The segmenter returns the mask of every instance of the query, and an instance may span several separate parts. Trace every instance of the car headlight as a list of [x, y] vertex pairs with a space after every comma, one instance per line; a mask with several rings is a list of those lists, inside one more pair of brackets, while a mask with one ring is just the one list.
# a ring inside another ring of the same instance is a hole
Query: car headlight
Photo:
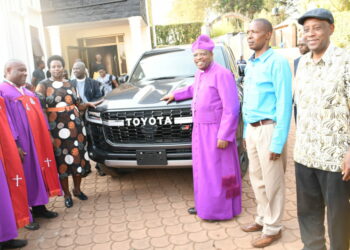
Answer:
[[88, 120], [92, 122], [102, 123], [101, 114], [101, 113], [96, 111], [92, 111], [88, 110], [86, 114], [87, 121]]

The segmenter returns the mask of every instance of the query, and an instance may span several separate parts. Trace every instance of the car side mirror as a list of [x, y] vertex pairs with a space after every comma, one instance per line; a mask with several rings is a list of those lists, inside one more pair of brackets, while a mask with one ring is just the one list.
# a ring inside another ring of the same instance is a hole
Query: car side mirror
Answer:
[[118, 77], [118, 82], [121, 84], [126, 83], [128, 81], [129, 77], [128, 75], [125, 75]]
[[238, 64], [238, 70], [239, 76], [244, 77], [245, 73], [244, 73], [246, 65], [247, 64]]

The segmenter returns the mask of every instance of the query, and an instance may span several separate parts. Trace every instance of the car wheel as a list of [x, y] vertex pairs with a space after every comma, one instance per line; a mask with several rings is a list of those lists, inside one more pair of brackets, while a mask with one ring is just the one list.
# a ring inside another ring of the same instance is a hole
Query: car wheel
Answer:
[[237, 140], [237, 147], [240, 165], [241, 173], [242, 178], [246, 173], [248, 168], [249, 162], [247, 152], [243, 144], [244, 143], [243, 134], [244, 129], [244, 125], [242, 117], [241, 117], [237, 130], [236, 136]]
[[242, 149], [239, 149], [238, 152], [239, 153], [239, 157], [241, 173], [242, 178], [243, 178], [247, 171], [249, 163], [248, 156], [246, 150]]

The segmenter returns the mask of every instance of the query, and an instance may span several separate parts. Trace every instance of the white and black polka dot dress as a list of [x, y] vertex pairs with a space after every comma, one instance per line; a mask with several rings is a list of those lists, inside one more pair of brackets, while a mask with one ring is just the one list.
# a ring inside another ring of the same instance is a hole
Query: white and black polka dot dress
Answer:
[[[73, 110], [54, 112], [47, 112], [48, 119], [51, 132], [54, 139], [54, 148], [57, 165], [60, 178], [64, 178], [70, 175], [80, 175], [84, 177], [90, 169], [90, 164], [87, 151], [86, 136], [86, 130], [77, 108], [71, 109]], [[76, 105], [80, 102], [75, 89], [69, 81], [58, 82], [49, 79], [41, 83], [46, 87], [46, 96], [42, 101], [46, 108], [62, 107]]]

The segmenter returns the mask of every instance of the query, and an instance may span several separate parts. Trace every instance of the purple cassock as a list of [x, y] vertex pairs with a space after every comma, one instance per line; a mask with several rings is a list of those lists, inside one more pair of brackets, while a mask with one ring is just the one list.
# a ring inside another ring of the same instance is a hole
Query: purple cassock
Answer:
[[[30, 207], [47, 204], [49, 200], [39, 163], [33, 137], [31, 131], [26, 112], [20, 100], [15, 100], [22, 95], [19, 90], [8, 82], [4, 82], [0, 84], [0, 95], [5, 99], [6, 107], [13, 123], [17, 135], [15, 138], [16, 141], [27, 154], [24, 158], [23, 167], [27, 186], [28, 202]], [[25, 95], [35, 97], [34, 93], [22, 87]]]
[[[231, 72], [213, 61], [208, 68], [203, 71], [197, 70], [193, 85], [178, 90], [173, 93], [176, 101], [193, 98], [192, 105], [193, 126], [192, 137], [192, 153], [193, 167], [194, 197], [197, 214], [200, 218], [210, 220], [224, 220], [229, 219], [241, 213], [241, 181], [240, 168], [235, 135], [239, 121], [240, 103], [234, 78]], [[229, 142], [228, 147], [224, 149], [217, 148], [218, 139], [224, 140]]]
[[16, 222], [13, 208], [6, 177], [5, 174], [4, 167], [2, 162], [0, 159], [0, 205], [1, 209], [0, 216], [0, 242], [2, 242], [10, 240], [15, 238], [18, 236]]

